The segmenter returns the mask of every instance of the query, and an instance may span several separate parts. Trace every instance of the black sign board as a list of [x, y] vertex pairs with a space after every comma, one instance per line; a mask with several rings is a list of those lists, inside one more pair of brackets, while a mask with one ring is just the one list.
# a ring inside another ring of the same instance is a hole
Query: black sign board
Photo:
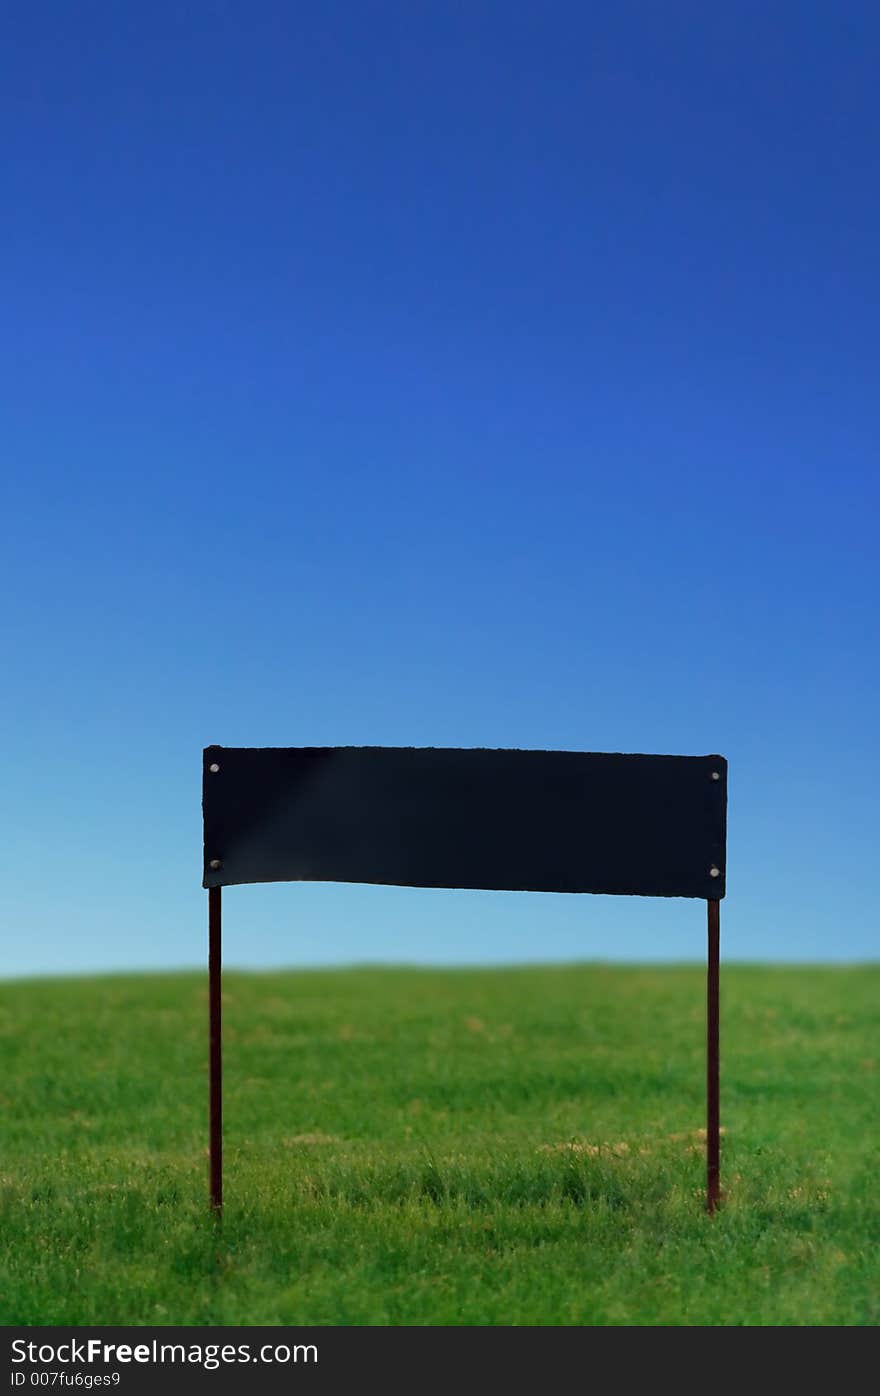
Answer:
[[204, 756], [205, 887], [272, 881], [336, 881], [420, 886], [717, 898], [724, 897], [726, 790], [726, 761], [718, 755], [692, 757], [525, 750], [352, 747], [259, 749], [207, 747]]
[[209, 889], [211, 1037], [211, 1199], [217, 1212], [221, 1205], [220, 990], [220, 894], [223, 886], [270, 881], [337, 881], [415, 886], [702, 898], [709, 906], [707, 1199], [710, 1212], [719, 1201], [718, 1044], [718, 970], [719, 902], [725, 896], [727, 763], [721, 755], [681, 756], [527, 750], [357, 747], [233, 748], [208, 746], [203, 753], [204, 886]]

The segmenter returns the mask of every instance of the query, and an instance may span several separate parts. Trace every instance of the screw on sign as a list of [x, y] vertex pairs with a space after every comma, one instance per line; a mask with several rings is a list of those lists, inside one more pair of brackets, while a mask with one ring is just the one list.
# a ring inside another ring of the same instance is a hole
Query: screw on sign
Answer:
[[720, 1202], [719, 1045], [719, 972], [720, 900], [725, 896], [727, 763], [723, 757], [487, 749], [347, 747], [227, 748], [209, 745], [203, 753], [204, 884], [209, 894], [210, 1200], [218, 1216], [222, 1208], [221, 899], [222, 886], [272, 881], [331, 881], [411, 886], [701, 898], [708, 909], [706, 1204], [712, 1214]]

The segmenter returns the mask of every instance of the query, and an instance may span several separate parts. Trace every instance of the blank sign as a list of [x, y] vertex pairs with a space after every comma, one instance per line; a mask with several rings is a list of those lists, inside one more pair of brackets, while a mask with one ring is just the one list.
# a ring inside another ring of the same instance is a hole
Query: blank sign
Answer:
[[210, 746], [203, 755], [204, 887], [275, 881], [315, 881], [722, 899], [725, 894], [727, 763], [721, 756], [676, 756], [532, 750], [352, 747], [234, 748]]

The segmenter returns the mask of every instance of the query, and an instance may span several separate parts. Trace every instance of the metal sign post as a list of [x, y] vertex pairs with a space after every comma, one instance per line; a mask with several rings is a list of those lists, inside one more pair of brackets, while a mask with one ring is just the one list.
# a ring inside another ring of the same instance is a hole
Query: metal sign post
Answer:
[[708, 901], [707, 1010], [707, 1062], [706, 1191], [706, 1206], [709, 1213], [713, 1214], [720, 1203], [720, 1111], [719, 998], [720, 922], [720, 902], [716, 899]]
[[720, 901], [725, 895], [727, 761], [716, 755], [698, 757], [549, 751], [427, 748], [210, 748], [203, 751], [204, 885], [209, 891], [210, 1196], [217, 1217], [222, 1210], [221, 888], [226, 885], [273, 881], [338, 881], [395, 885], [702, 898], [708, 906], [706, 1208], [711, 1215], [720, 1203], [719, 1042], [719, 961]]
[[210, 1199], [213, 1210], [219, 1215], [222, 1210], [222, 1026], [221, 1003], [222, 942], [221, 931], [221, 887], [211, 887], [209, 891], [209, 1062]]

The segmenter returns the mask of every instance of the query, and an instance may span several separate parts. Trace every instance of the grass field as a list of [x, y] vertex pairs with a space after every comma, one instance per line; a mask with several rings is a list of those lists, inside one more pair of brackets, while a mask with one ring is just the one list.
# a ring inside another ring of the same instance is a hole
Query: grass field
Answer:
[[475, 971], [364, 970], [225, 976], [226, 1215], [220, 1232], [206, 1214], [206, 987], [203, 975], [177, 975], [0, 984], [0, 1321], [6, 1324], [874, 1324], [880, 1319], [880, 1208], [877, 1191], [880, 969], [724, 968], [722, 974], [723, 1211], [712, 1221], [703, 1213], [704, 975], [701, 968], [570, 967]]

